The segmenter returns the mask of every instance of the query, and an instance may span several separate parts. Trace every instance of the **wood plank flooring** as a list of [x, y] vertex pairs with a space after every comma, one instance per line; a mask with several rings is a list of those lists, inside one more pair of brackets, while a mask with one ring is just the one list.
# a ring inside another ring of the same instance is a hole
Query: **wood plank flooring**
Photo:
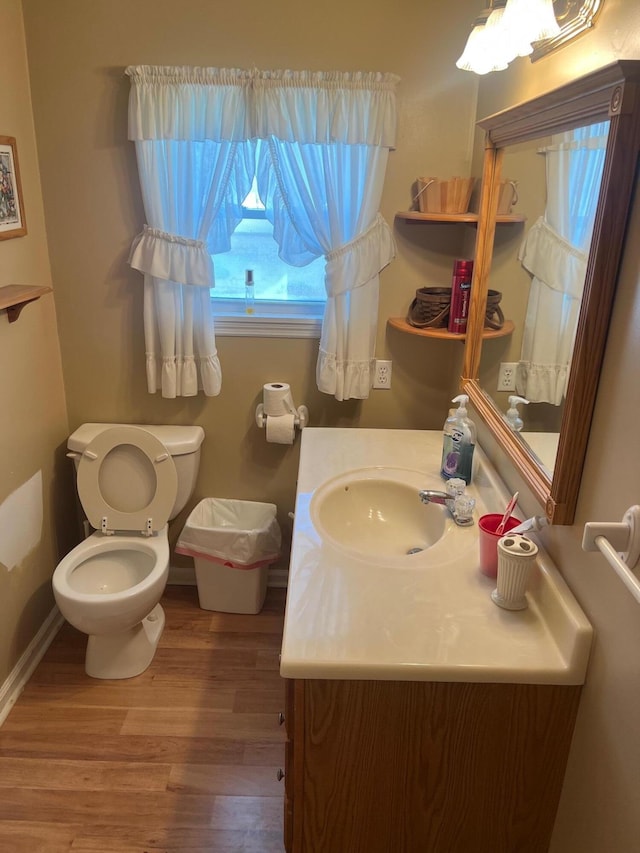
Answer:
[[284, 710], [284, 683], [277, 672], [284, 612], [285, 590], [269, 589], [264, 610], [254, 617], [199, 610], [196, 587], [168, 586], [162, 601], [167, 623], [153, 662], [143, 675], [124, 681], [91, 680], [83, 670], [86, 637], [67, 625], [61, 629], [0, 730], [0, 852], [5, 853], [63, 853], [277, 853], [282, 853], [283, 784], [275, 777], [284, 760], [284, 730], [278, 723], [278, 713]]

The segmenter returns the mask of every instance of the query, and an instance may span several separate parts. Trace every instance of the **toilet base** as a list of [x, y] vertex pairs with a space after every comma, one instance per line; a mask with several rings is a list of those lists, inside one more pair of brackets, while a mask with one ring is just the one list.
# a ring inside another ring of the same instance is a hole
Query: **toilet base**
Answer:
[[165, 625], [165, 616], [161, 605], [157, 604], [144, 620], [133, 628], [116, 634], [100, 635], [90, 635], [88, 639], [85, 663], [86, 673], [93, 678], [106, 679], [123, 679], [137, 676], [147, 669], [153, 658]]

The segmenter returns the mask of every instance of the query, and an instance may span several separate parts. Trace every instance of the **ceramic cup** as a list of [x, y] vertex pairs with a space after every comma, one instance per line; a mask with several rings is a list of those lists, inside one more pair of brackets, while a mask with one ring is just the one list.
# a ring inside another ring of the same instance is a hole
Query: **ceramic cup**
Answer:
[[505, 180], [500, 183], [497, 213], [499, 215], [510, 215], [513, 206], [518, 202], [517, 182], [510, 180]]
[[504, 514], [494, 513], [481, 516], [479, 522], [480, 571], [490, 578], [497, 578], [498, 557], [497, 548], [498, 542], [502, 536], [522, 522], [513, 516], [509, 518], [505, 526], [504, 532], [498, 535], [496, 530]]

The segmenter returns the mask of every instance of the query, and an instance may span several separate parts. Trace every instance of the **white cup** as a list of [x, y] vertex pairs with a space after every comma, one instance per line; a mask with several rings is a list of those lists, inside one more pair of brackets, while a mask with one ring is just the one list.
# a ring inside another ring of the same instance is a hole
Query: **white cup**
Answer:
[[528, 607], [525, 595], [531, 569], [538, 553], [538, 547], [526, 537], [519, 534], [507, 534], [498, 541], [497, 546], [498, 555], [497, 586], [491, 595], [493, 601], [500, 607], [510, 610], [520, 610]]

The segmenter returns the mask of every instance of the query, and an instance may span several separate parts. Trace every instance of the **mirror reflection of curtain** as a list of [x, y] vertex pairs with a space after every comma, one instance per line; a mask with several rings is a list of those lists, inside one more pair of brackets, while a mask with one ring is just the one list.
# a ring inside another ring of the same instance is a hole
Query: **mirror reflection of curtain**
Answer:
[[532, 402], [545, 402], [560, 406], [565, 395], [584, 283], [587, 262], [605, 156], [608, 121], [552, 136], [551, 144], [540, 151], [546, 157], [546, 207], [544, 215], [537, 220], [524, 238], [518, 256], [522, 266], [532, 275], [521, 353], [516, 379], [517, 392]]

